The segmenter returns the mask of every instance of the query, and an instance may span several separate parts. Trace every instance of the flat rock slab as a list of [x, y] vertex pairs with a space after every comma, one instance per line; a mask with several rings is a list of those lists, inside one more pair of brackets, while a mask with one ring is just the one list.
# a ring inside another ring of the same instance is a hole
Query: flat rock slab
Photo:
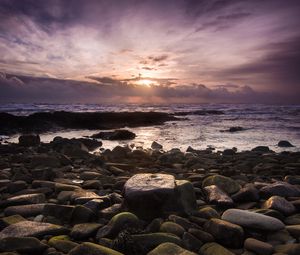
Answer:
[[222, 218], [222, 219], [241, 226], [250, 228], [263, 230], [268, 231], [277, 231], [283, 229], [285, 226], [281, 221], [273, 217], [268, 216], [261, 214], [245, 210], [235, 209], [228, 209], [223, 213]]
[[196, 200], [193, 188], [190, 182], [178, 182], [172, 175], [164, 174], [137, 174], [130, 178], [124, 185], [124, 192], [125, 204], [128, 209], [142, 219], [150, 219], [175, 212], [182, 212], [188, 214], [193, 210], [196, 209]]
[[0, 232], [0, 239], [8, 237], [41, 237], [45, 235], [58, 235], [65, 234], [69, 232], [69, 230], [61, 226], [53, 224], [30, 221], [23, 221], [16, 223], [9, 226], [4, 229]]

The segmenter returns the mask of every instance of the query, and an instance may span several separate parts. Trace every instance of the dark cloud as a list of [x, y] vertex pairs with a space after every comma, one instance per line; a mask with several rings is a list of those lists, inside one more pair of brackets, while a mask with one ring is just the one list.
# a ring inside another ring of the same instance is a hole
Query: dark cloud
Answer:
[[223, 78], [239, 80], [242, 82], [251, 82], [250, 77], [254, 76], [257, 83], [264, 87], [269, 87], [269, 89], [280, 90], [285, 89], [285, 92], [295, 93], [295, 91], [300, 92], [300, 74], [299, 70], [300, 64], [300, 37], [293, 37], [289, 41], [281, 42], [275, 42], [271, 43], [262, 49], [258, 49], [258, 51], [266, 52], [261, 58], [257, 59], [253, 62], [233, 68], [225, 70], [215, 74]]
[[[94, 79], [104, 84], [47, 78], [31, 77], [18, 77], [10, 75], [0, 74], [0, 87], [1, 91], [0, 98], [0, 102], [34, 102], [57, 103], [122, 103], [131, 102], [132, 97], [140, 102], [147, 103], [169, 103], [174, 103], [178, 102], [191, 103], [214, 102], [249, 103], [279, 103], [286, 99], [275, 93], [264, 93], [258, 92], [247, 86], [236, 86], [234, 91], [230, 91], [224, 87], [219, 87], [212, 89], [202, 84], [195, 84], [188, 86], [176, 86], [176, 87], [161, 85], [157, 86], [147, 87], [128, 82], [121, 82], [113, 78], [105, 77], [99, 77]], [[108, 82], [110, 86], [105, 86]]]

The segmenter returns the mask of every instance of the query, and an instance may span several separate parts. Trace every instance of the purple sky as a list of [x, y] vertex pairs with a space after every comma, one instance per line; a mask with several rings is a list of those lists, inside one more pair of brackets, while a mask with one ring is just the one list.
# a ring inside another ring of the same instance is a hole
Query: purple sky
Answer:
[[261, 103], [300, 103], [300, 0], [162, 0], [48, 0], [0, 0], [0, 102], [91, 102], [96, 103], [107, 102], [160, 103], [167, 102], [200, 103], [204, 102]]

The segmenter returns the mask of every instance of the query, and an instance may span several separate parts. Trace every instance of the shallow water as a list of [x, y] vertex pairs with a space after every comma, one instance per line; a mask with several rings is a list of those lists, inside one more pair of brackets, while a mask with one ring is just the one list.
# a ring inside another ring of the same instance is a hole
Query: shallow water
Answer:
[[[17, 115], [26, 115], [42, 111], [55, 111], [60, 110], [80, 112], [92, 111], [151, 111], [168, 112], [172, 113], [177, 112], [186, 112], [198, 110], [217, 110], [225, 112], [221, 115], [189, 115], [180, 118], [188, 118], [188, 120], [167, 122], [165, 125], [159, 126], [132, 128], [130, 129], [138, 135], [133, 141], [124, 141], [120, 142], [114, 141], [103, 141], [103, 148], [112, 148], [120, 144], [134, 143], [137, 146], [150, 147], [152, 141], [156, 141], [162, 144], [166, 150], [177, 147], [185, 151], [188, 146], [198, 149], [205, 148], [210, 145], [218, 150], [235, 147], [239, 150], [248, 150], [259, 145], [265, 145], [276, 151], [288, 150], [293, 151], [300, 151], [300, 105], [287, 106], [273, 105], [256, 105], [244, 104], [240, 105], [222, 104], [188, 105], [172, 105], [168, 106], [146, 105], [114, 105], [76, 104], [70, 105], [38, 104], [8, 104], [0, 106], [0, 111], [8, 112]], [[62, 132], [41, 134], [41, 139], [45, 142], [51, 141], [57, 135], [69, 138], [87, 136], [99, 132], [96, 130], [92, 131], [88, 130], [67, 130]], [[288, 140], [296, 147], [290, 148], [278, 148], [277, 143], [281, 140]], [[219, 132], [234, 126], [241, 126], [247, 130], [233, 133], [225, 132]], [[13, 136], [8, 140], [13, 142], [17, 141], [17, 136]]]

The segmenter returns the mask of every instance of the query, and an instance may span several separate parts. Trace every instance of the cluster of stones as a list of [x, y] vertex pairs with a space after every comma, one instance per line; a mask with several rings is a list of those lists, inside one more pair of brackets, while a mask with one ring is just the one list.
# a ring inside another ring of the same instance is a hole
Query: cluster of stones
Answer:
[[238, 153], [233, 149], [215, 153], [211, 149], [203, 150], [195, 150], [190, 147], [186, 153], [176, 149], [164, 152], [160, 144], [154, 143], [151, 149], [118, 146], [112, 150], [89, 153], [102, 143], [89, 139], [65, 139], [57, 137], [50, 143], [42, 144], [37, 136], [22, 136], [19, 144], [0, 145], [0, 187], [1, 191], [0, 210], [0, 254], [6, 255], [27, 254], [60, 255], [66, 254], [75, 255], [144, 255], [191, 255], [195, 254], [210, 255], [263, 255], [280, 254], [295, 255], [300, 253], [300, 158], [300, 152], [273, 153], [267, 147], [261, 146], [249, 151]]

